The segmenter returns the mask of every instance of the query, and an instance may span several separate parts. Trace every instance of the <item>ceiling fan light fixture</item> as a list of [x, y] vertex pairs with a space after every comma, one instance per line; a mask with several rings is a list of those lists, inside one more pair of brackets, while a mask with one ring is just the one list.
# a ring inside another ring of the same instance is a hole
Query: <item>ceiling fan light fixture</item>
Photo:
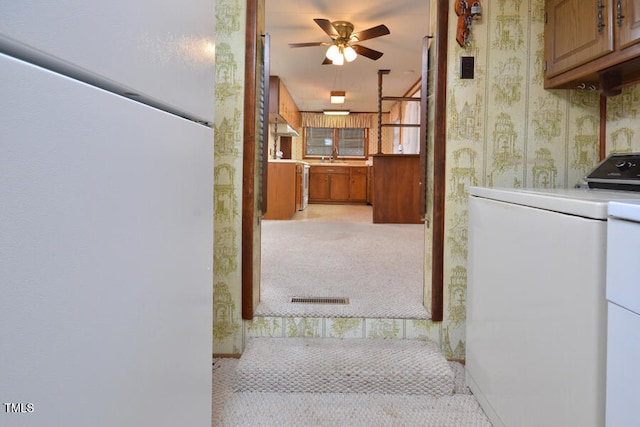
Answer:
[[347, 61], [347, 62], [351, 62], [356, 59], [357, 55], [356, 51], [350, 46], [348, 44], [344, 50], [344, 56]]
[[343, 49], [340, 49], [338, 54], [332, 61], [334, 65], [343, 65], [344, 63], [344, 56], [342, 50]]
[[345, 99], [346, 95], [345, 91], [331, 91], [330, 94], [330, 102], [333, 104], [341, 104], [345, 102]]
[[338, 46], [334, 44], [329, 47], [326, 53], [326, 57], [333, 62], [335, 62], [336, 58], [341, 55]]

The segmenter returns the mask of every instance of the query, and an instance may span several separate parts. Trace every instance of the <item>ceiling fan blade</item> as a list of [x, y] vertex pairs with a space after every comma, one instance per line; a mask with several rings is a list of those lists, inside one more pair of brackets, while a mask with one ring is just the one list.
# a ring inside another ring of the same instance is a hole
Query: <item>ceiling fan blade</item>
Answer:
[[339, 35], [329, 20], [320, 18], [315, 18], [314, 20], [321, 29], [328, 35], [333, 39], [337, 37], [339, 37]]
[[352, 45], [353, 49], [355, 50], [357, 54], [364, 56], [373, 60], [376, 60], [383, 56], [383, 53], [360, 45]]
[[306, 43], [290, 43], [287, 45], [291, 48], [305, 47], [320, 46], [325, 45], [329, 45], [332, 43], [324, 42], [310, 42]]
[[329, 59], [325, 57], [324, 62], [323, 60], [322, 65], [329, 65], [334, 63]]
[[362, 41], [377, 37], [378, 37], [390, 34], [389, 29], [384, 25], [378, 25], [378, 26], [354, 33], [351, 36], [351, 40], [356, 41]]

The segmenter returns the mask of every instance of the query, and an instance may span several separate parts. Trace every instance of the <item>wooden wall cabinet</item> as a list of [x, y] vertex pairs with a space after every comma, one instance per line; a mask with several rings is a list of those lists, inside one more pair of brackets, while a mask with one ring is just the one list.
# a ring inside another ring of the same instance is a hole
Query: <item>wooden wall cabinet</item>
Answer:
[[297, 130], [299, 130], [301, 126], [301, 114], [291, 96], [283, 83], [278, 76], [271, 76], [269, 84], [270, 85], [269, 100], [269, 119], [270, 123], [274, 123], [277, 117], [278, 122], [281, 123], [285, 122]]
[[640, 81], [640, 0], [545, 0], [545, 88], [564, 88], [599, 89], [603, 95], [614, 95], [620, 92], [621, 88]]
[[309, 184], [309, 203], [367, 203], [367, 168], [363, 167], [342, 165], [338, 166], [324, 165], [316, 165], [310, 167]]

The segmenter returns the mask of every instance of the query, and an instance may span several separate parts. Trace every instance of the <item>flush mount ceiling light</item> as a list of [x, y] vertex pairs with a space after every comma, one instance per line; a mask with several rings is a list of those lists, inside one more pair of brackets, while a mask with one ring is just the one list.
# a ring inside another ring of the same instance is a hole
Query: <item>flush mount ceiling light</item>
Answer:
[[330, 94], [330, 102], [333, 104], [341, 104], [345, 102], [345, 98], [346, 94], [345, 91], [331, 91]]
[[325, 110], [323, 111], [325, 115], [348, 115], [350, 114], [350, 110]]

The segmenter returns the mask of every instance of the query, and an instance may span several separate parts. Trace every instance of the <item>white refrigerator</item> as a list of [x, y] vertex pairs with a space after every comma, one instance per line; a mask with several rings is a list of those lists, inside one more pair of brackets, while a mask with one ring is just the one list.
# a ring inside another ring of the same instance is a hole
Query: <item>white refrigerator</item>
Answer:
[[25, 0], [0, 3], [0, 280], [0, 426], [209, 426], [211, 421], [211, 355], [213, 248], [213, 158], [214, 0], [112, 0], [108, 2], [89, 0]]

